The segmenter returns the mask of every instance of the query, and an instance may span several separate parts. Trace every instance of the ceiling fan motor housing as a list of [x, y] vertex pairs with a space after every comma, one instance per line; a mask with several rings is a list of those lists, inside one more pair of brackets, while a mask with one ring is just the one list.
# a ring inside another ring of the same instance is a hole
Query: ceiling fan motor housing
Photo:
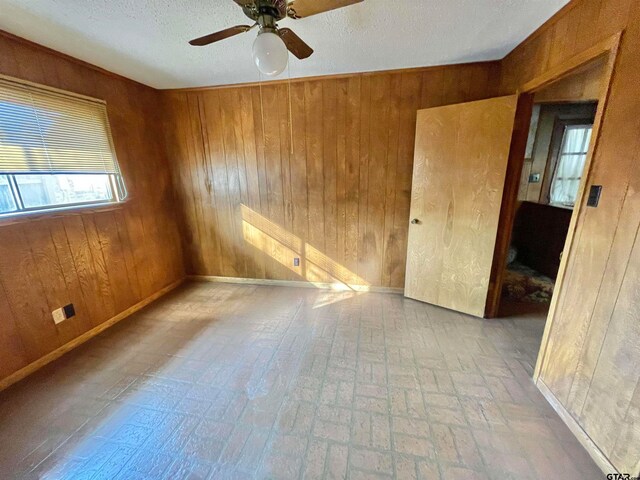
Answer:
[[274, 22], [282, 19], [287, 16], [288, 4], [287, 0], [255, 0], [255, 2], [246, 4], [243, 6], [243, 10], [246, 15], [253, 20], [258, 21], [262, 17], [273, 17]]

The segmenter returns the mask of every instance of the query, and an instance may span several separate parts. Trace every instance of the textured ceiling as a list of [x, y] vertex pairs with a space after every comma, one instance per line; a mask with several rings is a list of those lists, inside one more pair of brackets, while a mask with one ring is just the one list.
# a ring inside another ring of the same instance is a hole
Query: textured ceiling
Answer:
[[[230, 26], [250, 22], [232, 0], [0, 0], [0, 28], [9, 32], [157, 88], [175, 88], [253, 82], [260, 79], [250, 55], [255, 30], [207, 47], [190, 47], [187, 40]], [[357, 72], [500, 59], [564, 5], [568, 0], [366, 0], [360, 4], [302, 20], [285, 19], [280, 24], [291, 28], [315, 49], [315, 55], [304, 61], [291, 58], [290, 75], [296, 77]]]

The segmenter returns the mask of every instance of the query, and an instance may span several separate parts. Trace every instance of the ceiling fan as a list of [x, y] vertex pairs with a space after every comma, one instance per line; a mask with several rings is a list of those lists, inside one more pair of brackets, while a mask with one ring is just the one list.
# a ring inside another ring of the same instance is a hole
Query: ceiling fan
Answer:
[[273, 76], [280, 74], [286, 68], [288, 60], [288, 50], [300, 59], [304, 59], [313, 54], [313, 49], [309, 46], [289, 28], [279, 28], [277, 22], [287, 17], [294, 19], [300, 19], [364, 1], [362, 0], [232, 0], [241, 7], [246, 16], [255, 21], [253, 25], [239, 25], [189, 41], [192, 46], [205, 46], [248, 31], [259, 26], [259, 32], [253, 46], [253, 57], [257, 67], [264, 75]]

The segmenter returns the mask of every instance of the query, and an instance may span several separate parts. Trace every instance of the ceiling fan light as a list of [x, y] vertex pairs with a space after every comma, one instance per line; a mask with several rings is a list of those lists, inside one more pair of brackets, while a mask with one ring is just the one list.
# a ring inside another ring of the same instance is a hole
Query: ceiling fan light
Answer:
[[268, 76], [276, 76], [283, 72], [288, 63], [288, 51], [286, 46], [280, 36], [270, 31], [263, 31], [257, 37], [253, 45], [253, 58], [256, 65], [260, 72]]

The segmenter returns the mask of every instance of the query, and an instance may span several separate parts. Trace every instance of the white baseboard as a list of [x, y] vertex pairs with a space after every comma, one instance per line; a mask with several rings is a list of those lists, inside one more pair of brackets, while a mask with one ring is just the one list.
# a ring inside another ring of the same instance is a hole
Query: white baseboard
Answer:
[[619, 473], [606, 456], [584, 430], [573, 416], [565, 408], [541, 379], [537, 379], [536, 385], [543, 395], [558, 414], [574, 435], [586, 450], [604, 474]]
[[255, 285], [280, 286], [302, 288], [308, 288], [341, 291], [346, 291], [382, 293], [402, 294], [404, 290], [400, 288], [382, 287], [359, 285], [352, 285], [348, 286], [339, 284], [283, 280], [265, 279], [256, 279], [231, 277], [196, 275], [188, 275], [188, 280], [218, 283], [240, 284]]
[[113, 317], [49, 353], [29, 364], [19, 370], [0, 380], [0, 392], [17, 382], [21, 380], [70, 351], [94, 337], [105, 330], [143, 308], [166, 294], [176, 288], [184, 282], [184, 278], [165, 287]]

